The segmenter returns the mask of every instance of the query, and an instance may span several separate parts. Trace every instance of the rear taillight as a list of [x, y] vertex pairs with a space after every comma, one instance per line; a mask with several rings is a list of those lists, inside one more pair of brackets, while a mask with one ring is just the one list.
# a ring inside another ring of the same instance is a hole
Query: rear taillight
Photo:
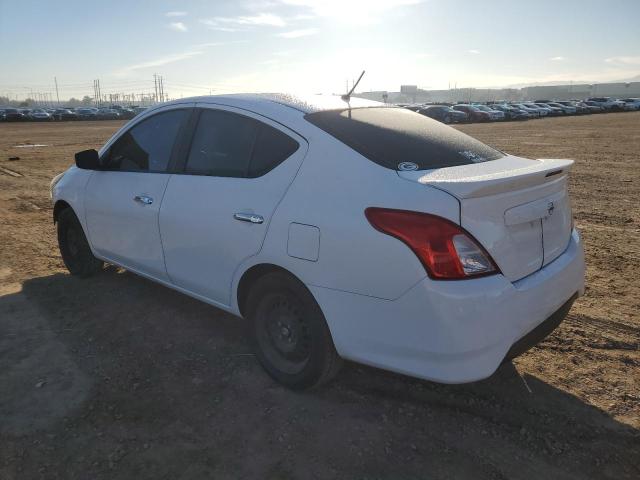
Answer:
[[405, 243], [417, 256], [431, 278], [443, 280], [465, 279], [499, 273], [499, 270], [487, 252], [466, 232], [456, 224], [439, 216], [418, 212], [370, 207], [365, 210], [365, 215], [373, 227], [382, 232], [398, 239]]

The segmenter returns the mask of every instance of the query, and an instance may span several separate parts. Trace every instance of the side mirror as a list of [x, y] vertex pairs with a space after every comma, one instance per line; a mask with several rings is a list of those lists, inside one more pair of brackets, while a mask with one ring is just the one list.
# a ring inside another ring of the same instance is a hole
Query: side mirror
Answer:
[[98, 152], [94, 149], [90, 149], [79, 152], [75, 154], [75, 162], [77, 167], [82, 169], [93, 170], [99, 170], [101, 166], [99, 157]]

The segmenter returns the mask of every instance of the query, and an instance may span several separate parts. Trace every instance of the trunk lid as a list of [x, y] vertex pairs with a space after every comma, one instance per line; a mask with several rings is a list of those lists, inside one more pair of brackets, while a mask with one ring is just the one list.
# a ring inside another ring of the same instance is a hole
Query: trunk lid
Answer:
[[542, 159], [534, 160], [511, 156], [506, 156], [496, 160], [460, 166], [424, 171], [399, 171], [398, 175], [403, 178], [446, 191], [457, 198], [460, 203], [460, 224], [482, 244], [509, 280], [516, 281], [538, 270], [558, 257], [568, 247], [571, 231], [571, 209], [567, 188], [568, 173], [574, 161], [561, 159]]

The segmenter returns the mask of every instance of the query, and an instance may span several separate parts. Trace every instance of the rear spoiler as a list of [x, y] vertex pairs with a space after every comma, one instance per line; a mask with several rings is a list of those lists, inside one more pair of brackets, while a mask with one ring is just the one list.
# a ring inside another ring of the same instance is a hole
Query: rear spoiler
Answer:
[[557, 180], [567, 175], [575, 161], [567, 159], [541, 159], [533, 160], [509, 155], [499, 159], [491, 161], [460, 166], [437, 169], [426, 171], [397, 171], [400, 177], [444, 190], [461, 199], [482, 197], [525, 188]]

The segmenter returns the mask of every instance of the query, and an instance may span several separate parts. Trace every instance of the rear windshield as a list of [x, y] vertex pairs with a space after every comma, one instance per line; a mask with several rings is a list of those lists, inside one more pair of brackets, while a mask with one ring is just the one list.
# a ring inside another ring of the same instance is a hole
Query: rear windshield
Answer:
[[401, 108], [377, 107], [324, 111], [307, 114], [305, 118], [310, 122], [336, 138], [372, 161], [384, 167], [397, 170], [400, 163], [410, 162], [417, 165], [417, 170], [431, 169], [449, 167], [494, 160], [503, 157], [502, 153], [467, 135], [427, 117]]

